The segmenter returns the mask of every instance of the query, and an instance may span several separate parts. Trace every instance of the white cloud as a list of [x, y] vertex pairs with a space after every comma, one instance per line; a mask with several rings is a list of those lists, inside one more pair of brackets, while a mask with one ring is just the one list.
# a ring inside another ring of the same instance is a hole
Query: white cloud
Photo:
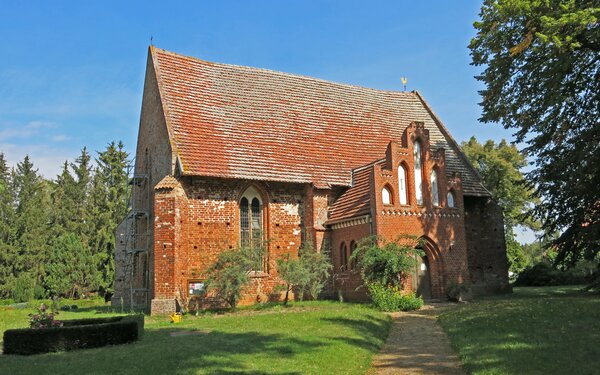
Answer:
[[60, 142], [65, 141], [70, 139], [70, 137], [64, 134], [59, 134], [51, 137], [51, 140], [56, 142]]
[[21, 139], [28, 138], [38, 135], [41, 131], [45, 129], [52, 128], [55, 126], [53, 123], [44, 121], [36, 120], [37, 121], [32, 121], [23, 126], [20, 126], [16, 124], [4, 124], [1, 126], [5, 129], [0, 130], [0, 141], [5, 141], [10, 139], [19, 138]]
[[45, 145], [19, 145], [8, 143], [0, 143], [0, 153], [4, 153], [10, 167], [14, 167], [18, 162], [22, 161], [25, 155], [29, 155], [31, 161], [36, 169], [38, 169], [40, 174], [49, 179], [54, 179], [60, 172], [63, 164], [65, 160], [73, 161], [79, 154], [80, 150], [76, 149], [58, 148], [52, 148]]

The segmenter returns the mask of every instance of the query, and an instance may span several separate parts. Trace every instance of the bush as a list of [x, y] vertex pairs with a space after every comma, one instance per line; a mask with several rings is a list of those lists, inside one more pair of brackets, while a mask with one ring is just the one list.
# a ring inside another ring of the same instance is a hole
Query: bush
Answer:
[[26, 273], [22, 273], [15, 279], [15, 286], [12, 297], [17, 303], [22, 302], [27, 302], [34, 299], [34, 294], [35, 284], [33, 279], [30, 274]]
[[286, 257], [277, 260], [277, 269], [280, 276], [287, 284], [284, 288], [286, 292], [284, 304], [287, 304], [290, 290], [295, 289], [300, 300], [303, 300], [304, 294], [308, 294], [311, 298], [316, 299], [324, 287], [332, 267], [328, 254], [320, 253], [314, 250], [312, 245], [307, 245], [300, 248], [298, 258], [291, 258], [288, 253]]
[[373, 282], [375, 283], [368, 283], [367, 286], [369, 293], [373, 302], [377, 308], [383, 311], [405, 311], [418, 310], [423, 306], [424, 302], [421, 297], [417, 297], [412, 293], [403, 295], [401, 291], [398, 287], [394, 287], [386, 286], [381, 283]]
[[59, 327], [35, 329], [12, 329], [4, 332], [4, 354], [20, 354], [24, 355], [98, 347], [133, 342], [142, 337], [144, 323], [143, 315], [133, 315], [129, 316], [94, 319], [70, 320], [62, 321], [63, 326]]
[[206, 287], [208, 292], [213, 292], [217, 297], [229, 304], [230, 308], [235, 309], [240, 298], [243, 287], [250, 283], [250, 278], [249, 273], [255, 271], [261, 271], [257, 267], [262, 267], [260, 260], [265, 249], [242, 248], [238, 250], [231, 250], [220, 252], [217, 260], [207, 271]]
[[590, 274], [581, 268], [577, 268], [566, 270], [558, 270], [547, 263], [543, 262], [527, 268], [519, 274], [515, 282], [515, 286], [548, 286], [569, 285], [584, 284], [590, 282]]
[[38, 309], [37, 314], [29, 314], [30, 320], [30, 328], [41, 329], [41, 328], [58, 327], [62, 327], [62, 322], [55, 319], [55, 316], [58, 315], [58, 312], [49, 312], [45, 304], [42, 303]]
[[360, 241], [357, 246], [351, 257], [352, 261], [356, 262], [356, 267], [360, 272], [363, 280], [367, 283], [378, 283], [392, 287], [402, 288], [402, 279], [407, 277], [416, 266], [416, 261], [415, 256], [424, 254], [421, 250], [414, 248], [415, 242], [415, 238], [408, 238], [413, 246], [403, 245], [401, 237], [396, 241], [388, 242], [375, 236], [366, 238]]

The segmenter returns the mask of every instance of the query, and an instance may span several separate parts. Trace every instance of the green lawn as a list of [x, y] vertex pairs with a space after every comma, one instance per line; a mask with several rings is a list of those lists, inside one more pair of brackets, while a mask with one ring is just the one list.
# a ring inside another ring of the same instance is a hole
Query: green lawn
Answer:
[[578, 291], [582, 287], [531, 287], [529, 288], [515, 288], [514, 294], [480, 300], [446, 311], [439, 317], [439, 321], [449, 335], [453, 345], [459, 354], [465, 368], [472, 374], [600, 374], [600, 296]]
[[[243, 309], [233, 314], [218, 315], [210, 314], [198, 317], [186, 316], [183, 323], [175, 325], [168, 323], [166, 318], [147, 318], [145, 335], [142, 340], [134, 344], [26, 357], [10, 355], [0, 355], [0, 374], [76, 374], [80, 373], [101, 374], [223, 374], [240, 373], [263, 374], [363, 374], [370, 367], [372, 355], [377, 352], [387, 336], [391, 323], [389, 317], [364, 305], [329, 302], [296, 303], [287, 309], [278, 305], [260, 309]], [[10, 328], [27, 325], [27, 315], [33, 309], [11, 310], [0, 307], [0, 331]], [[64, 319], [107, 315], [106, 308], [90, 306], [79, 312], [61, 312], [60, 318]]]

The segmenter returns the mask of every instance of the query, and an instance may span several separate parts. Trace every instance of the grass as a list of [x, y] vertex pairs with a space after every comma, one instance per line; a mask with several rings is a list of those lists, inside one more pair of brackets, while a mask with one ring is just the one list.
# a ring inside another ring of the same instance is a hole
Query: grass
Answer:
[[512, 295], [491, 297], [448, 310], [441, 314], [439, 319], [460, 357], [464, 367], [471, 374], [598, 374], [600, 370], [600, 298], [596, 295], [580, 291], [580, 287], [540, 287], [516, 288]]
[[[370, 367], [373, 354], [378, 351], [388, 334], [391, 323], [389, 317], [364, 305], [320, 301], [316, 302], [295, 303], [288, 307], [273, 305], [247, 309], [228, 314], [206, 314], [198, 317], [186, 316], [183, 323], [175, 325], [168, 323], [167, 318], [147, 317], [144, 339], [134, 344], [70, 352], [46, 354], [27, 357], [7, 355], [0, 355], [0, 374], [31, 374], [35, 373], [70, 374], [83, 372], [97, 374], [146, 374], [157, 373], [180, 374], [241, 374], [316, 374], [329, 373], [362, 374]], [[12, 310], [0, 307], [0, 330], [27, 325], [27, 315], [34, 309]], [[92, 304], [75, 312], [61, 312], [60, 319], [69, 319], [110, 315], [105, 308]]]

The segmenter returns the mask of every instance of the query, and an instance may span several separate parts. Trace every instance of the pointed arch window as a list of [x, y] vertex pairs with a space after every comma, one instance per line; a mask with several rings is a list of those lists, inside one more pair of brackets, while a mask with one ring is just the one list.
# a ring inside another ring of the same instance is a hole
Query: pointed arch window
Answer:
[[341, 242], [343, 243], [340, 246], [340, 271], [343, 272], [347, 270], [348, 268], [348, 248], [345, 242]]
[[354, 253], [357, 247], [357, 243], [353, 240], [350, 244], [349, 265], [349, 269], [355, 269], [356, 267], [356, 259], [352, 258], [352, 256]]
[[455, 206], [455, 200], [454, 195], [452, 191], [449, 191], [447, 194], [447, 207], [452, 208], [456, 207]]
[[249, 247], [258, 248], [262, 246], [263, 232], [263, 206], [262, 201], [258, 192], [255, 188], [251, 187], [246, 190], [241, 199], [239, 204], [240, 210], [240, 245], [243, 247]]
[[439, 190], [439, 186], [437, 173], [434, 169], [431, 174], [431, 190], [432, 198], [431, 196], [433, 206], [439, 206], [440, 204]]
[[398, 168], [399, 200], [400, 205], [405, 205], [408, 203], [407, 184], [407, 174], [404, 165], [400, 165]]
[[414, 167], [415, 191], [416, 201], [418, 205], [423, 205], [423, 186], [422, 179], [423, 181], [422, 174], [422, 154], [420, 142], [415, 140], [413, 149], [414, 163]]
[[388, 205], [392, 204], [392, 197], [391, 190], [387, 186], [382, 189], [382, 202], [384, 205]]

